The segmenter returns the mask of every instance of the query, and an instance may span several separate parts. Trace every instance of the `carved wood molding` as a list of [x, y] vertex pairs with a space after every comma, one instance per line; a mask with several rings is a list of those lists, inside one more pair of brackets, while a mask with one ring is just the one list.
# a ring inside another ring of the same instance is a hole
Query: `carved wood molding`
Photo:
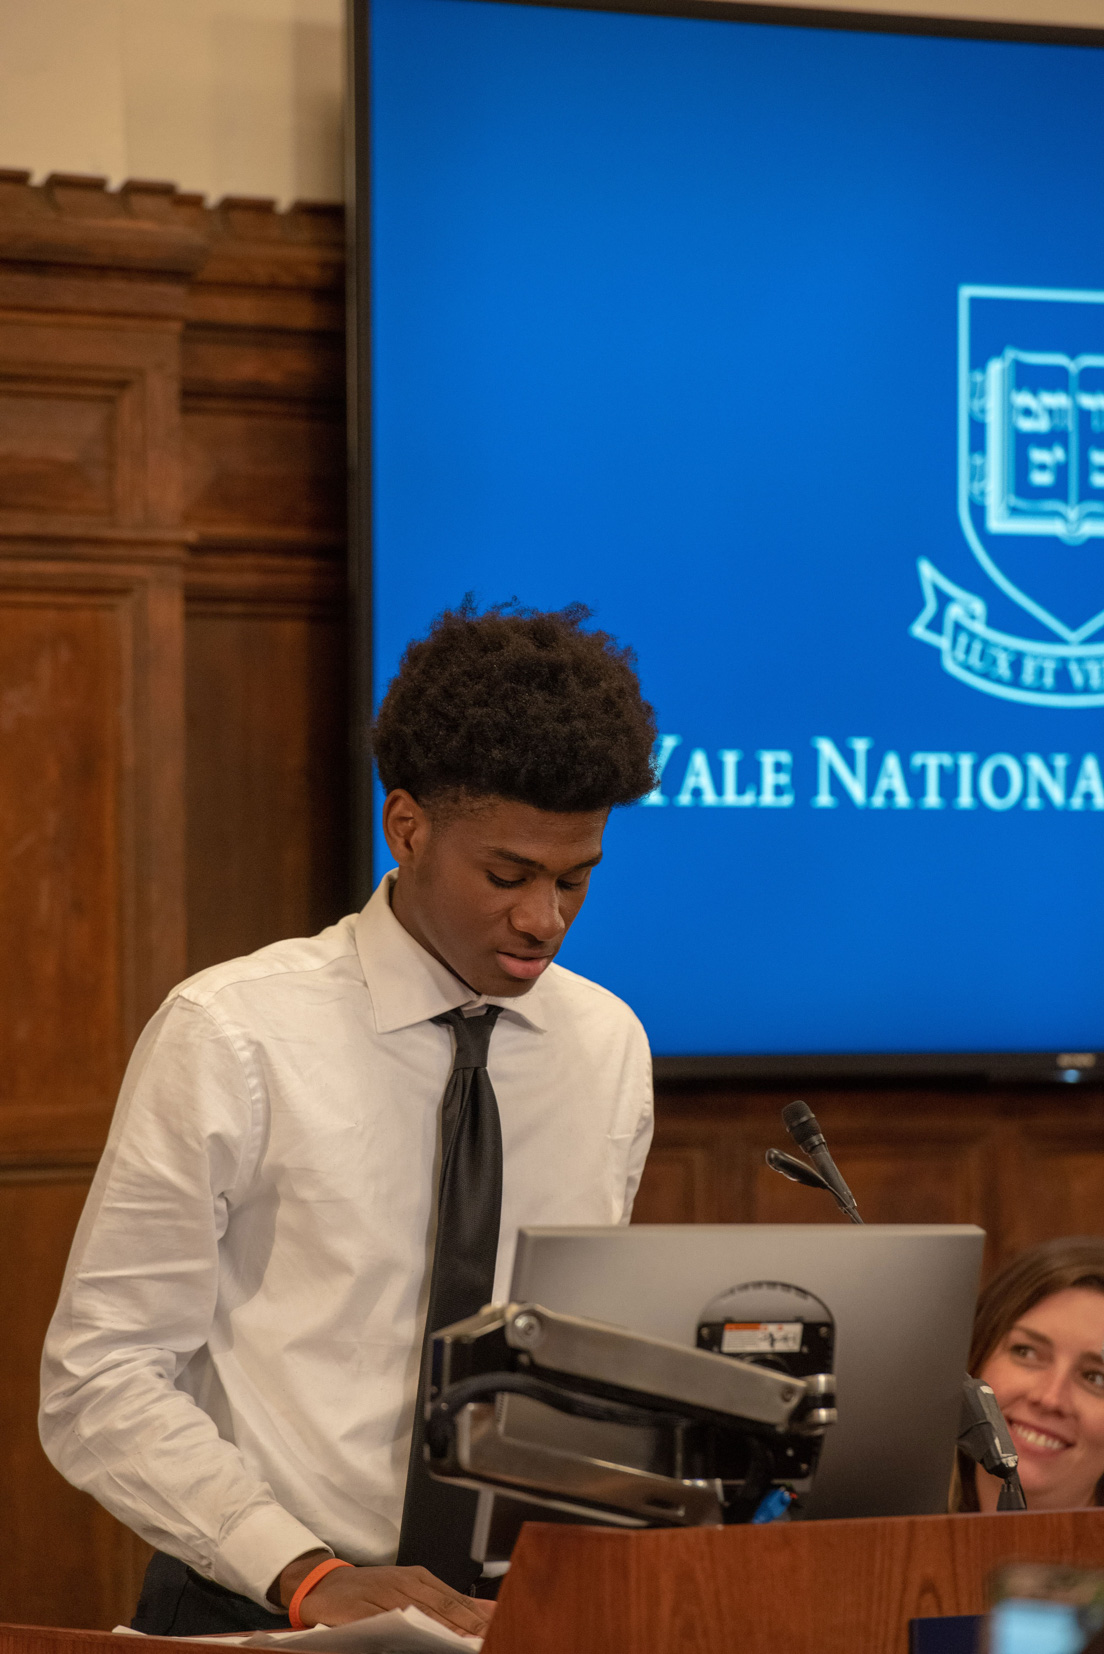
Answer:
[[[13, 889], [0, 965], [0, 1164], [45, 1166], [92, 1154], [102, 1139], [124, 1061], [142, 1023], [186, 966], [186, 801], [205, 809], [204, 769], [215, 739], [223, 777], [245, 761], [203, 722], [221, 717], [216, 698], [194, 694], [190, 741], [194, 772], [186, 789], [185, 709], [188, 662], [207, 672], [228, 647], [227, 672], [242, 639], [270, 678], [289, 649], [293, 673], [312, 672], [317, 653], [295, 628], [340, 625], [344, 611], [343, 234], [341, 209], [303, 205], [278, 213], [271, 201], [232, 198], [212, 207], [169, 184], [137, 180], [111, 191], [102, 178], [57, 174], [34, 186], [26, 172], [0, 171], [0, 860]], [[188, 622], [230, 626], [184, 648]]]

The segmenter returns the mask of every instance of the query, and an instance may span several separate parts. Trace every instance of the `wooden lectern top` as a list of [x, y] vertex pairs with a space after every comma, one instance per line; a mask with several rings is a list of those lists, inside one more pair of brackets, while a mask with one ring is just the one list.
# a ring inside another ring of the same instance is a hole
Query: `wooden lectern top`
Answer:
[[830, 1521], [703, 1529], [635, 1531], [535, 1524], [523, 1528], [483, 1654], [906, 1654], [908, 1621], [913, 1617], [984, 1612], [986, 1579], [997, 1566], [1017, 1560], [1104, 1567], [1104, 1510], [1053, 1513], [1013, 1513]]
[[[906, 1654], [908, 1621], [913, 1617], [976, 1613], [986, 1610], [985, 1582], [994, 1569], [1013, 1560], [1104, 1567], [1104, 1509], [1056, 1513], [1015, 1513], [790, 1523], [726, 1528], [636, 1531], [536, 1524], [523, 1528], [485, 1645], [485, 1654]], [[132, 1654], [136, 1641], [99, 1632], [0, 1626], [0, 1654]], [[145, 1639], [142, 1654], [170, 1654], [181, 1645], [171, 1639]]]

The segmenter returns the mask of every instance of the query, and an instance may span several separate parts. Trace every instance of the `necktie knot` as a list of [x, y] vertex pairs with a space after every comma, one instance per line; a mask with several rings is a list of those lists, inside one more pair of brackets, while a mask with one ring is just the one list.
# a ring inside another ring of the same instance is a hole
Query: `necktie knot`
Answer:
[[458, 1008], [432, 1018], [435, 1024], [452, 1028], [455, 1038], [454, 1073], [465, 1070], [487, 1068], [490, 1036], [502, 1007], [489, 1005], [482, 1015], [467, 1016]]

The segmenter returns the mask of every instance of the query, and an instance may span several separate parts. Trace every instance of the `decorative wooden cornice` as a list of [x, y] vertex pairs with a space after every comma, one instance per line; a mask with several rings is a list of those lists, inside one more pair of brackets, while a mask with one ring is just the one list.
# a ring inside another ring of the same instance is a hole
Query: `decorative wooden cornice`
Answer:
[[198, 230], [208, 242], [208, 256], [198, 273], [199, 282], [206, 284], [305, 288], [337, 295], [344, 293], [344, 211], [339, 205], [296, 203], [281, 213], [271, 199], [239, 196], [227, 197], [214, 207], [194, 206], [196, 198], [178, 194], [173, 206], [174, 219]]
[[56, 173], [37, 186], [26, 171], [0, 170], [0, 319], [7, 328], [0, 397], [10, 422], [0, 462], [0, 559], [32, 556], [87, 561], [112, 550], [121, 559], [155, 565], [173, 557], [202, 560], [202, 592], [223, 591], [234, 568], [253, 593], [258, 580], [246, 567], [260, 557], [264, 578], [280, 584], [275, 563], [286, 560], [293, 586], [315, 567], [324, 601], [333, 603], [344, 544], [344, 213], [339, 205], [300, 203], [280, 212], [272, 199], [232, 196], [214, 205], [167, 182], [136, 179], [111, 190], [103, 177]]
[[108, 191], [105, 178], [55, 173], [40, 186], [31, 186], [29, 172], [0, 171], [0, 261], [9, 266], [64, 266], [190, 278], [204, 261], [209, 251], [205, 239], [186, 223], [147, 215], [126, 189]]
[[272, 199], [231, 196], [210, 207], [201, 196], [159, 181], [131, 180], [113, 191], [102, 176], [54, 173], [40, 185], [31, 184], [29, 171], [0, 168], [0, 265], [7, 274], [43, 272], [83, 275], [93, 271], [167, 278], [206, 288], [297, 291], [339, 300], [343, 290], [345, 254], [342, 207], [323, 203], [298, 203], [280, 212]]

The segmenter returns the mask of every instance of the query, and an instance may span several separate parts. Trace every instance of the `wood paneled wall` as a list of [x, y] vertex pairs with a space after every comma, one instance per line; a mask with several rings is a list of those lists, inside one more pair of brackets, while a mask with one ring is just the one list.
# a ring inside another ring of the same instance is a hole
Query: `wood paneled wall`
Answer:
[[167, 185], [135, 183], [110, 193], [101, 179], [57, 176], [33, 189], [24, 173], [0, 172], [0, 1214], [0, 1297], [7, 1353], [0, 1367], [0, 1620], [108, 1627], [131, 1614], [146, 1553], [138, 1541], [50, 1469], [36, 1440], [38, 1355], [88, 1181], [102, 1144], [125, 1061], [139, 1029], [171, 985], [202, 965], [329, 922], [345, 909], [345, 770], [343, 229], [340, 210], [231, 199], [215, 210]]
[[[136, 183], [109, 193], [98, 179], [58, 177], [32, 189], [24, 173], [0, 173], [0, 1270], [6, 1360], [0, 1366], [0, 1620], [106, 1627], [131, 1614], [144, 1547], [47, 1466], [35, 1430], [38, 1356], [73, 1230], [134, 1036], [166, 990], [188, 972], [283, 936], [315, 930], [345, 910], [345, 642], [342, 223], [338, 211], [232, 199], [213, 209], [167, 185]], [[1104, 1229], [1104, 1097], [1099, 1088], [867, 1087], [806, 1088], [868, 1221], [978, 1221], [989, 1231], [991, 1263], [1046, 1235]], [[777, 1112], [793, 1090], [686, 1083], [659, 1087], [656, 1141], [636, 1206], [638, 1221], [835, 1221], [828, 1199], [784, 1182], [762, 1164], [765, 1147], [786, 1144]]]
[[765, 1166], [764, 1153], [771, 1146], [793, 1150], [780, 1120], [780, 1108], [799, 1095], [812, 1106], [866, 1222], [973, 1222], [988, 1231], [986, 1267], [991, 1270], [1028, 1245], [1059, 1234], [1104, 1234], [1104, 1093], [1099, 1086], [991, 1086], [979, 1085], [756, 1088], [683, 1083], [658, 1089], [656, 1135], [634, 1211], [635, 1222], [846, 1222], [829, 1197], [789, 1182]]
[[213, 214], [194, 199], [175, 197], [174, 218], [186, 217], [205, 233], [210, 251], [190, 288], [182, 346], [183, 517], [194, 536], [185, 568], [187, 717], [187, 923], [189, 972], [281, 937], [312, 932], [344, 912], [346, 895], [345, 534], [346, 499], [343, 218], [339, 208], [306, 206], [278, 216], [270, 203], [230, 198]]

